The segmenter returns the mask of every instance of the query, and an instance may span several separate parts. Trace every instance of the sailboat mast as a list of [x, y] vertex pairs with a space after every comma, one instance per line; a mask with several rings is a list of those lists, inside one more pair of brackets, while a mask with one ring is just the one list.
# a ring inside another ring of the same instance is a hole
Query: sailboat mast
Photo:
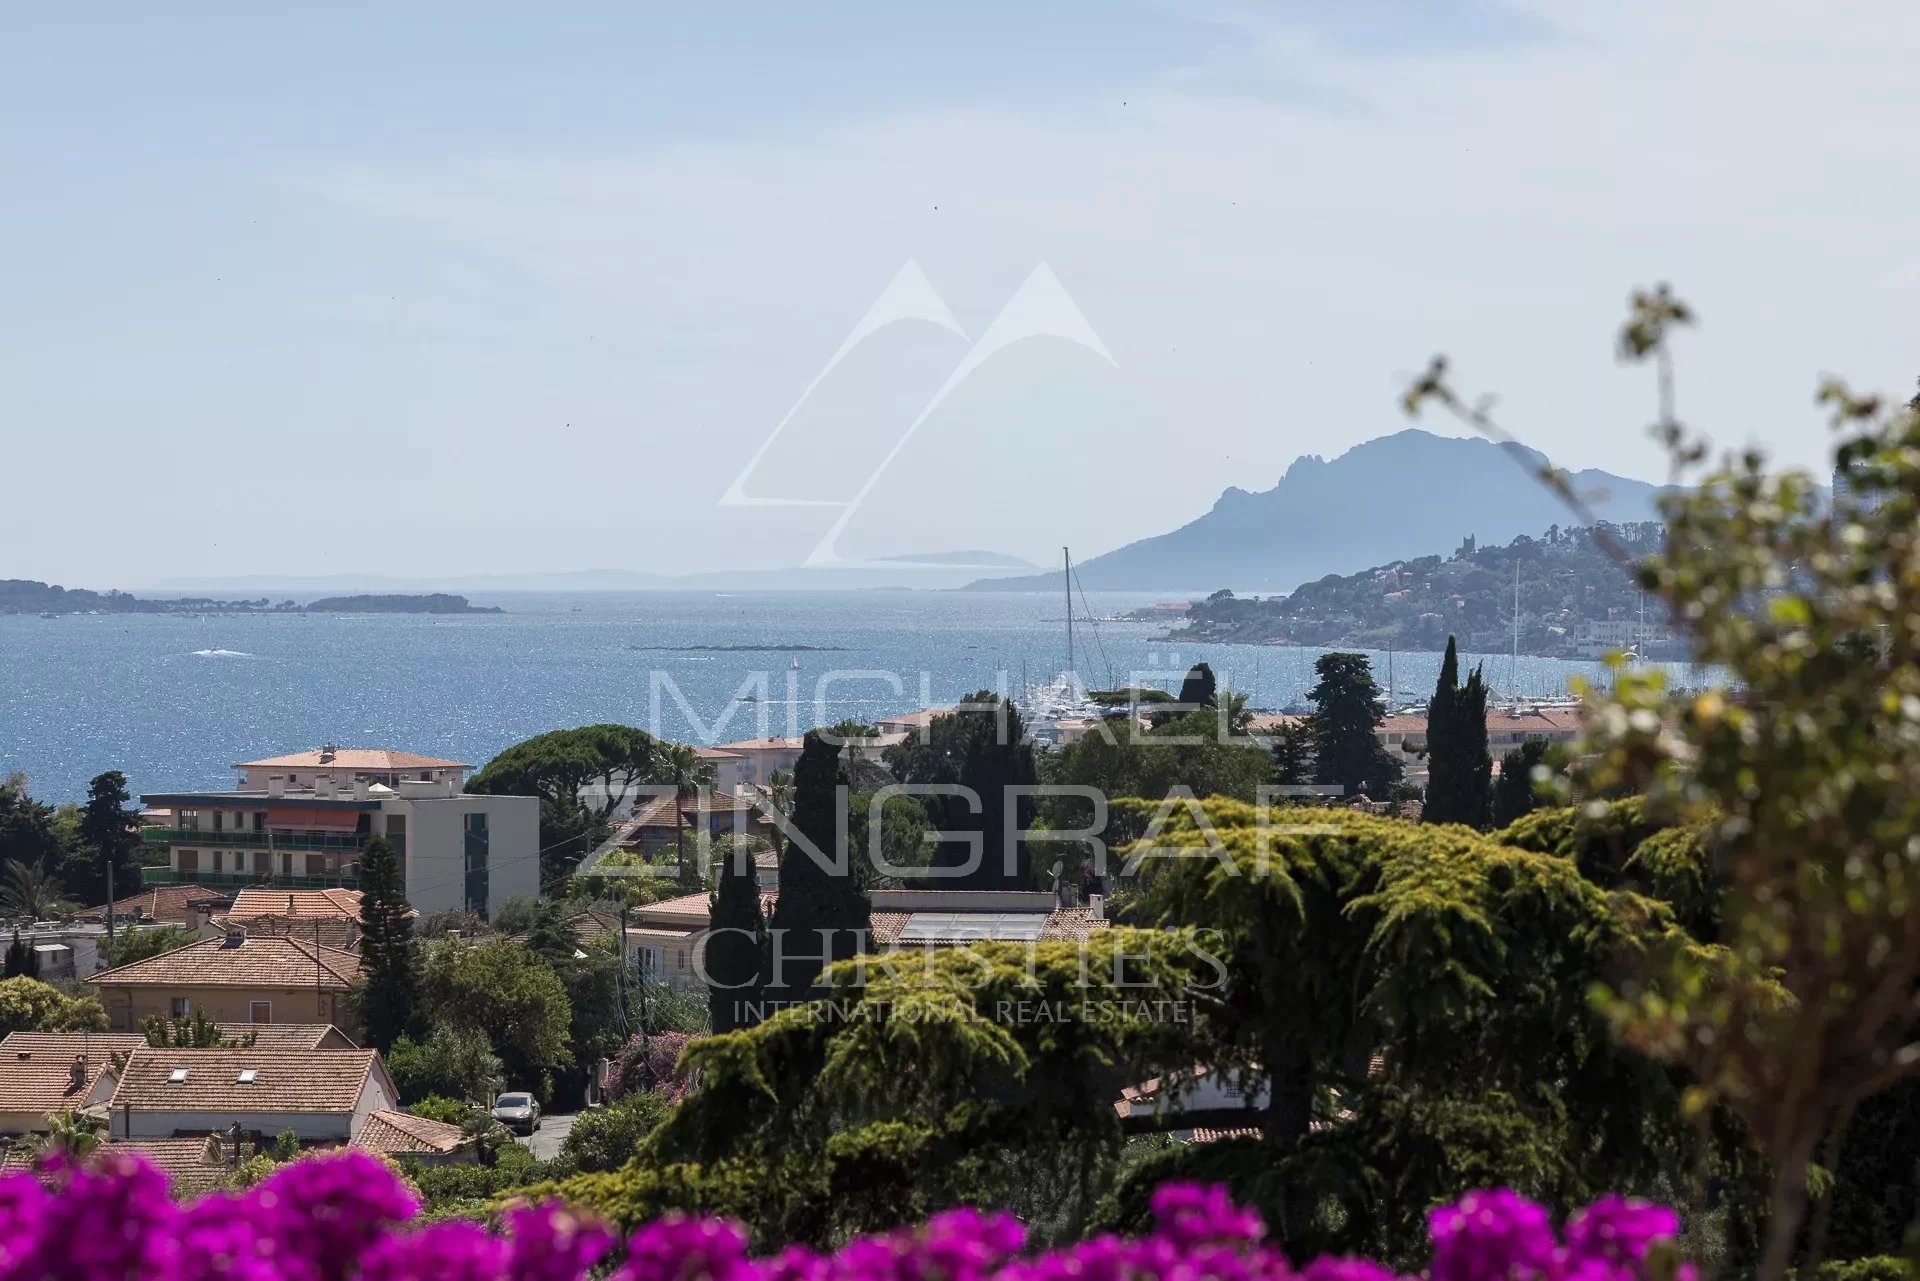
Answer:
[[1073, 633], [1073, 609], [1070, 550], [1063, 546], [1063, 585], [1065, 594], [1066, 614], [1066, 671], [1070, 676], [1074, 670]]
[[1517, 678], [1517, 657], [1520, 632], [1520, 567], [1516, 559], [1513, 604], [1512, 640], [1512, 655], [1510, 661], [1510, 699], [1517, 705], [1518, 701]]

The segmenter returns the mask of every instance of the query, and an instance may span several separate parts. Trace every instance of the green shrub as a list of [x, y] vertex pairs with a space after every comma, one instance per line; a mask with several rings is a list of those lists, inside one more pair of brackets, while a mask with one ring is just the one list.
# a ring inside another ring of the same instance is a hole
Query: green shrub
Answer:
[[1845, 1260], [1831, 1260], [1810, 1268], [1796, 1269], [1792, 1275], [1795, 1281], [1913, 1281], [1916, 1272], [1906, 1259], [1895, 1256], [1882, 1255]]
[[654, 1091], [639, 1091], [626, 1096], [609, 1106], [580, 1113], [563, 1145], [556, 1164], [556, 1173], [593, 1172], [606, 1172], [620, 1168], [636, 1156], [641, 1141], [662, 1123], [671, 1108], [667, 1100]]
[[435, 1094], [421, 1099], [408, 1105], [405, 1110], [414, 1115], [452, 1125], [464, 1125], [473, 1118], [477, 1110], [473, 1104], [462, 1100]]

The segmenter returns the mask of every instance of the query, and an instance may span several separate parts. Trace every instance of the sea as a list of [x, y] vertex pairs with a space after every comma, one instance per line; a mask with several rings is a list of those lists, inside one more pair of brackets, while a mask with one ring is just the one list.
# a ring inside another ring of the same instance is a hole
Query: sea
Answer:
[[[1065, 602], [1043, 594], [876, 590], [828, 592], [497, 593], [470, 596], [505, 613], [465, 615], [165, 614], [0, 617], [0, 774], [23, 771], [35, 798], [52, 802], [83, 800], [89, 778], [111, 768], [124, 772], [133, 792], [229, 787], [235, 762], [332, 744], [399, 749], [481, 765], [502, 748], [548, 730], [606, 721], [636, 725], [672, 739], [708, 745], [954, 703], [980, 688], [1013, 693], [1059, 676], [1067, 667]], [[1221, 683], [1266, 711], [1297, 705], [1311, 685], [1318, 648], [1167, 642], [1168, 621], [1118, 621], [1163, 595], [1090, 592], [1076, 607], [1074, 671], [1092, 689], [1130, 682], [1175, 690], [1190, 665], [1206, 660]], [[1573, 676], [1606, 679], [1599, 663], [1476, 654], [1497, 694], [1534, 699], [1564, 695]], [[1399, 701], [1424, 701], [1438, 676], [1438, 653], [1374, 654], [1375, 675], [1384, 685], [1390, 664]]]

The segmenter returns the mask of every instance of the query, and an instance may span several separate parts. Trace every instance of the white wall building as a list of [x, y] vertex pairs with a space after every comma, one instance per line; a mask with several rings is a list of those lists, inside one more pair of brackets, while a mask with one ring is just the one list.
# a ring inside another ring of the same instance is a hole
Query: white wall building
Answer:
[[360, 853], [376, 835], [391, 840], [401, 858], [409, 903], [421, 914], [466, 907], [488, 914], [508, 897], [538, 894], [539, 802], [536, 797], [479, 795], [461, 790], [467, 765], [407, 753], [327, 747], [315, 751], [237, 764], [241, 785], [234, 791], [143, 795], [143, 803], [172, 810], [171, 826], [143, 828], [143, 841], [168, 847], [169, 867], [144, 872], [146, 884], [193, 883], [217, 888], [269, 884], [293, 888], [357, 888]]

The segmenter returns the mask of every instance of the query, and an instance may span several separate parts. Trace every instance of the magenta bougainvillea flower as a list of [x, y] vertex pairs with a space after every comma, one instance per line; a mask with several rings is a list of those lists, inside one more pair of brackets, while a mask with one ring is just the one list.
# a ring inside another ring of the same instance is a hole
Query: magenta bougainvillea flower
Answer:
[[[1024, 1228], [1007, 1214], [967, 1208], [943, 1212], [914, 1227], [855, 1239], [829, 1255], [797, 1247], [756, 1260], [739, 1225], [715, 1218], [671, 1215], [643, 1226], [622, 1245], [608, 1228], [556, 1202], [509, 1207], [494, 1228], [460, 1220], [414, 1226], [421, 1206], [389, 1167], [360, 1153], [333, 1154], [291, 1162], [245, 1193], [214, 1193], [184, 1208], [171, 1201], [164, 1176], [136, 1156], [115, 1153], [78, 1163], [58, 1156], [37, 1172], [0, 1176], [0, 1281], [584, 1281], [617, 1263], [616, 1281], [1297, 1281], [1399, 1281], [1392, 1269], [1366, 1259], [1322, 1257], [1296, 1270], [1267, 1235], [1258, 1214], [1235, 1204], [1225, 1188], [1175, 1183], [1159, 1188], [1152, 1201], [1157, 1227], [1142, 1238], [1101, 1236], [1049, 1251], [1028, 1252]], [[1509, 1190], [1474, 1192], [1430, 1215], [1431, 1281], [1640, 1281], [1656, 1250], [1678, 1232], [1678, 1217], [1669, 1209], [1612, 1195], [1574, 1215], [1559, 1235], [1544, 1208]]]

